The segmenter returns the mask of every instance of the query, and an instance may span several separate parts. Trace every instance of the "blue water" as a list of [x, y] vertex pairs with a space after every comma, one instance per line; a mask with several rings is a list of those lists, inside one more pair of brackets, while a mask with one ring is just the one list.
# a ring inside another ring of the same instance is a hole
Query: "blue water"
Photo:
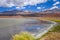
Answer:
[[[24, 33], [26, 31], [32, 33], [32, 34], [41, 33], [44, 32], [47, 29], [48, 29], [50, 24], [47, 25], [47, 22], [46, 23], [44, 22], [43, 24], [40, 23], [41, 21], [39, 21], [34, 19], [34, 20], [33, 19], [22, 19], [20, 18], [20, 19], [13, 19], [12, 17], [11, 19], [0, 19], [0, 40], [10, 40], [11, 39], [12, 35], [14, 35], [20, 33], [22, 30]], [[45, 23], [45, 25], [43, 25]], [[45, 26], [46, 25], [46, 26]]]
[[41, 25], [30, 25], [32, 26], [27, 26], [25, 30], [31, 32], [37, 32], [41, 29], [45, 27]]

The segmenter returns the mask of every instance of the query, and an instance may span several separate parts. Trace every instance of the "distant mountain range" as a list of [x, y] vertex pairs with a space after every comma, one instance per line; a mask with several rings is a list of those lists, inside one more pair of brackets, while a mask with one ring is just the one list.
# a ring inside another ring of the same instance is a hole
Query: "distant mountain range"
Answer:
[[56, 8], [54, 9], [50, 10], [46, 10], [43, 12], [50, 13], [60, 13], [60, 9]]
[[19, 10], [11, 10], [13, 11], [8, 11], [0, 12], [0, 16], [11, 16], [16, 15], [14, 16], [25, 14], [23, 15], [29, 14], [33, 14], [33, 13], [29, 11]]
[[27, 15], [34, 15], [43, 14], [48, 13], [46, 14], [53, 13], [51, 14], [56, 13], [60, 13], [60, 9], [54, 9], [52, 10], [46, 10], [42, 12], [31, 12], [27, 10], [28, 11], [24, 10], [26, 11], [22, 10], [14, 10], [10, 11], [0, 12], [0, 16], [4, 15], [7, 16], [7, 15], [10, 16], [16, 15], [14, 16], [19, 15], [24, 15], [22, 16]]

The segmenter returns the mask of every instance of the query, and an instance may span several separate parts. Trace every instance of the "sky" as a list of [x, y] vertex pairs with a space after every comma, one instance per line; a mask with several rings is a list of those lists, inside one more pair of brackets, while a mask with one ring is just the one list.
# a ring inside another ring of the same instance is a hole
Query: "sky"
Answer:
[[17, 10], [22, 10], [35, 12], [39, 12], [47, 10], [51, 10], [56, 8], [60, 9], [60, 0], [0, 0], [0, 12], [8, 11]]

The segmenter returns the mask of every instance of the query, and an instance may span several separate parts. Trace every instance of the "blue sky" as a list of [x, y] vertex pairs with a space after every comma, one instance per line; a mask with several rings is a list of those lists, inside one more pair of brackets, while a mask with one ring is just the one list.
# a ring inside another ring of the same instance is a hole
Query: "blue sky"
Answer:
[[[7, 0], [2, 0], [4, 1], [0, 0], [0, 12], [9, 11], [18, 9], [16, 10], [25, 10], [29, 11], [38, 12], [46, 10], [50, 10], [49, 9], [51, 10], [55, 8], [58, 8], [59, 10], [60, 6], [60, 0], [32, 0], [34, 1], [30, 0], [25, 0], [21, 1], [23, 0], [17, 0], [19, 1], [15, 0], [11, 1]], [[15, 2], [15, 3], [14, 4], [14, 2]], [[20, 4], [20, 2], [21, 2], [21, 3]]]

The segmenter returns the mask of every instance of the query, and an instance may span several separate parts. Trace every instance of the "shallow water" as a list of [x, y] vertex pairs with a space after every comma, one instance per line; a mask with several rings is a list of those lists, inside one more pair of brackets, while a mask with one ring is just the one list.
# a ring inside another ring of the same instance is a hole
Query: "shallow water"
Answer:
[[[0, 17], [0, 40], [10, 40], [12, 36], [13, 35], [17, 33], [20, 33], [22, 30], [24, 32], [25, 31], [29, 32], [36, 35], [36, 34], [44, 32], [45, 30], [49, 28], [49, 26], [53, 23], [50, 23], [46, 21], [46, 24], [45, 21], [42, 21], [42, 22], [38, 20], [34, 19], [25, 19], [27, 18], [15, 19], [11, 18], [10, 19], [8, 18], [7, 18], [3, 19], [5, 18], [1, 19]], [[49, 23], [49, 24], [48, 25], [48, 23]]]

